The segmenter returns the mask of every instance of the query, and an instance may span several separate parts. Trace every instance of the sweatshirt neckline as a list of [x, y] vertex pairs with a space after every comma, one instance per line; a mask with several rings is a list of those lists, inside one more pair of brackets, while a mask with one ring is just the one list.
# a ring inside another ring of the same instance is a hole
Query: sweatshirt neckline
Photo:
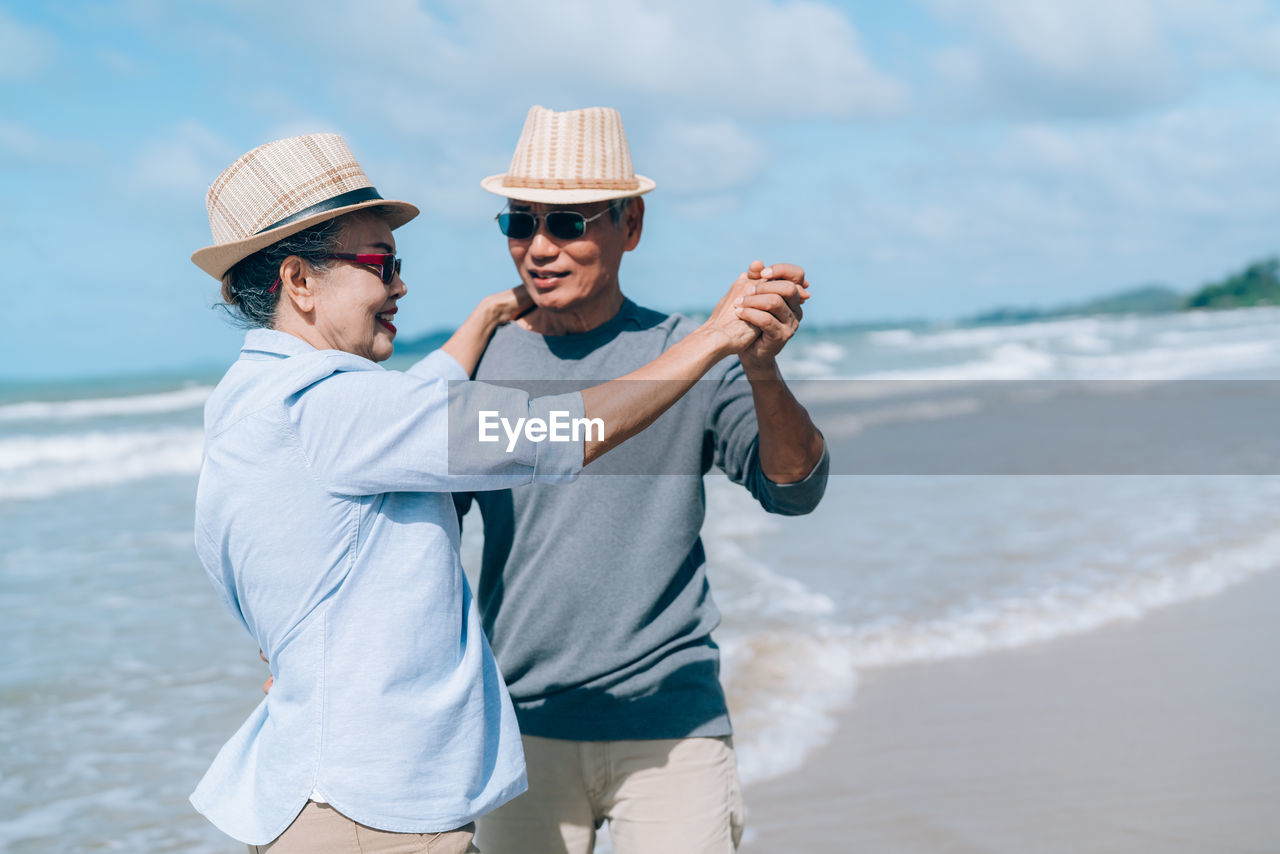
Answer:
[[600, 325], [584, 332], [559, 335], [550, 335], [529, 330], [517, 324], [511, 325], [521, 335], [555, 342], [562, 345], [594, 344], [597, 340], [612, 337], [634, 318], [637, 307], [635, 303], [624, 296], [624, 301], [615, 315]]

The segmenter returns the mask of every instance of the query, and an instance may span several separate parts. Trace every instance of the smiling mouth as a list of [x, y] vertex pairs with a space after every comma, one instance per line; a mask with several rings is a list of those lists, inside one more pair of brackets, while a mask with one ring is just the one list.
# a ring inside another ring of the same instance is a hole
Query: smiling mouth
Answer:
[[396, 332], [396, 328], [393, 323], [394, 316], [395, 312], [384, 312], [375, 315], [376, 320], [384, 327], [394, 334]]
[[529, 272], [532, 282], [539, 287], [545, 287], [549, 286], [557, 280], [568, 275], [568, 272], [559, 272], [540, 270], [530, 270]]

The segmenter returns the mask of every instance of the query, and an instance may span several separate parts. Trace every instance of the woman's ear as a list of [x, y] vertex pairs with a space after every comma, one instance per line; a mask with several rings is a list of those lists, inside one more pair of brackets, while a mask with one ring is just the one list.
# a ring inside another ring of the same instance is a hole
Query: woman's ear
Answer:
[[282, 284], [282, 298], [288, 300], [299, 314], [310, 314], [315, 308], [315, 281], [314, 272], [304, 260], [297, 256], [289, 256], [280, 264], [279, 277]]

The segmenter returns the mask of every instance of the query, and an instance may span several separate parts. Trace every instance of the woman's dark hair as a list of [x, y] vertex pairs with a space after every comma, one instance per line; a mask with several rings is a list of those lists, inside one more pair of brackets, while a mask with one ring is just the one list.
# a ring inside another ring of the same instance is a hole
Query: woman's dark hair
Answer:
[[221, 293], [223, 303], [236, 324], [246, 328], [272, 327], [281, 291], [270, 292], [284, 260], [295, 255], [317, 270], [328, 270], [334, 262], [326, 256], [339, 251], [344, 230], [354, 219], [382, 215], [380, 208], [372, 208], [325, 221], [284, 238], [241, 260], [224, 275]]

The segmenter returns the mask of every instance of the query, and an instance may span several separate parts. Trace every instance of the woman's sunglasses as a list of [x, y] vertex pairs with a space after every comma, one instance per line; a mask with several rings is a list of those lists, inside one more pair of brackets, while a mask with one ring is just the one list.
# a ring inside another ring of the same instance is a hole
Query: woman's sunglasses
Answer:
[[373, 266], [378, 268], [381, 281], [386, 285], [390, 285], [396, 276], [400, 274], [402, 260], [393, 254], [369, 254], [335, 253], [324, 256], [327, 258], [352, 261], [359, 264]]
[[[360, 264], [378, 268], [379, 277], [384, 285], [390, 285], [396, 276], [400, 275], [402, 260], [393, 254], [373, 254], [333, 253], [322, 257], [329, 259], [347, 260]], [[282, 281], [278, 277], [269, 289], [267, 293], [275, 293]]]
[[575, 211], [551, 211], [541, 215], [526, 211], [505, 211], [498, 214], [495, 218], [503, 235], [511, 239], [520, 240], [530, 239], [537, 233], [540, 220], [545, 221], [549, 234], [556, 239], [571, 240], [582, 237], [588, 223], [592, 222], [608, 212], [608, 208], [588, 218]]

